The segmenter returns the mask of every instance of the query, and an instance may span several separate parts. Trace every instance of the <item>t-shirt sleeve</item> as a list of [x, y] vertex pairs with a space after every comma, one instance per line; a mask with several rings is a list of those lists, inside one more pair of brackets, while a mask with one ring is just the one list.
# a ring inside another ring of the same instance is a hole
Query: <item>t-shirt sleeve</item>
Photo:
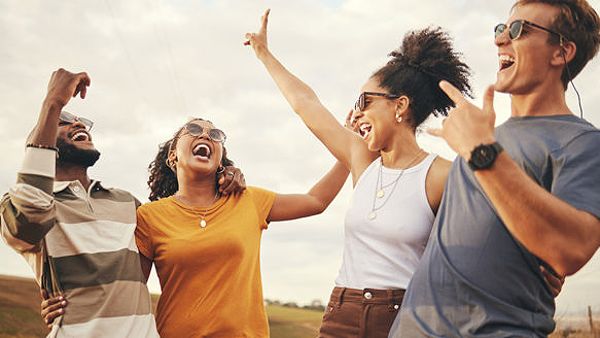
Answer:
[[268, 223], [267, 219], [269, 215], [273, 205], [275, 198], [276, 194], [274, 192], [266, 190], [261, 188], [253, 187], [248, 187], [248, 192], [251, 194], [258, 217], [259, 225], [261, 229], [265, 229], [268, 227]]
[[144, 216], [143, 207], [137, 208], [137, 224], [135, 232], [136, 243], [139, 251], [142, 255], [151, 260], [155, 259], [154, 258], [154, 250], [151, 235], [150, 229], [148, 225]]
[[598, 147], [600, 147], [600, 131], [590, 131], [578, 136], [561, 149], [561, 153], [556, 157], [554, 165], [554, 176], [551, 193], [576, 208], [590, 213], [600, 219], [600, 157], [598, 154]]

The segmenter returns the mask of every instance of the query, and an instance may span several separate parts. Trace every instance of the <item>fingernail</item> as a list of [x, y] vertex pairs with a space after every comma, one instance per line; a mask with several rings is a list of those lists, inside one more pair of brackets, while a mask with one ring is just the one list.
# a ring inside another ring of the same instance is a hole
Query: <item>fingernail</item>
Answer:
[[64, 298], [65, 297], [61, 296], [60, 295], [59, 300], [64, 300]]
[[65, 306], [67, 304], [66, 301], [62, 301], [61, 304], [61, 305]]
[[59, 313], [63, 314], [61, 313], [64, 313], [64, 311], [65, 310], [61, 309], [60, 308]]

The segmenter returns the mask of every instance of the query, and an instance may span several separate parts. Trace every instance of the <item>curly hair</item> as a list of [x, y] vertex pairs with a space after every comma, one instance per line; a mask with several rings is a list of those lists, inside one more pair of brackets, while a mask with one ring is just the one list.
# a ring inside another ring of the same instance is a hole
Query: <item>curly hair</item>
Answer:
[[[177, 131], [171, 139], [159, 145], [159, 150], [154, 160], [148, 165], [149, 173], [149, 178], [147, 182], [150, 191], [149, 200], [154, 201], [166, 197], [172, 196], [177, 192], [179, 187], [176, 174], [171, 167], [167, 166], [167, 161], [170, 151], [176, 148], [177, 142], [185, 126], [185, 124]], [[234, 162], [228, 158], [226, 149], [223, 145], [223, 154], [221, 162], [221, 166], [225, 167], [234, 165]], [[212, 122], [200, 118], [196, 118], [187, 123], [195, 121], [206, 121], [212, 123]], [[215, 184], [218, 189], [218, 174], [215, 177]]]
[[387, 89], [391, 95], [405, 95], [410, 99], [408, 120], [415, 131], [432, 113], [436, 116], [441, 115], [447, 116], [448, 112], [454, 105], [450, 99], [439, 87], [439, 82], [444, 79], [452, 84], [467, 96], [472, 97], [469, 79], [471, 72], [469, 67], [461, 59], [462, 55], [453, 49], [452, 40], [440, 27], [430, 28], [407, 33], [404, 37], [401, 46], [389, 54], [392, 59], [385, 65], [378, 70], [371, 76], [379, 80], [380, 86]]
[[[548, 28], [562, 35], [568, 40], [573, 42], [577, 46], [574, 58], [569, 62], [563, 71], [561, 78], [564, 88], [566, 89], [569, 81], [576, 77], [583, 69], [589, 61], [595, 57], [599, 50], [600, 44], [600, 18], [592, 6], [585, 0], [517, 0], [511, 9], [513, 10], [518, 6], [526, 5], [532, 3], [544, 3], [558, 8], [560, 12], [554, 19], [552, 23]], [[555, 36], [552, 33], [549, 38], [549, 43], [554, 44], [559, 44], [560, 40]]]

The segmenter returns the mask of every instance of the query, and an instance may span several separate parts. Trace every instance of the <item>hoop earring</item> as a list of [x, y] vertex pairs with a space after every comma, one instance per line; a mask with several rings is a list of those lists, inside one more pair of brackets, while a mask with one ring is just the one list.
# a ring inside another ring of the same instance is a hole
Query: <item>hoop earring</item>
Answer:
[[171, 162], [168, 158], [165, 161], [165, 163], [171, 170], [172, 171], [175, 173], [176, 173], [176, 169], [175, 162], [174, 164], [172, 160]]
[[221, 165], [220, 165], [218, 169], [217, 170], [216, 174], [218, 175], [222, 174], [225, 170], [225, 167]]

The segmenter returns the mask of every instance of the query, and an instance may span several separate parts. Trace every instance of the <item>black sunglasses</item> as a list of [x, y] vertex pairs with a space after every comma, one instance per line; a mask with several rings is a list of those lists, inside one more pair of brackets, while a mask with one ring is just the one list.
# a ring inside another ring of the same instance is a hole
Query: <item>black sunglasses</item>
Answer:
[[501, 23], [495, 26], [494, 31], [496, 38], [500, 36], [508, 28], [508, 32], [510, 40], [515, 40], [519, 38], [522, 34], [524, 26], [528, 26], [542, 30], [549, 33], [557, 36], [560, 38], [561, 42], [565, 39], [563, 35], [544, 27], [526, 20], [515, 20], [508, 26], [505, 24]]
[[61, 111], [59, 118], [59, 126], [61, 126], [76, 123], [74, 122], [79, 122], [83, 124], [88, 132], [92, 129], [94, 122], [86, 118], [82, 117], [79, 117], [66, 111]]
[[205, 128], [198, 124], [189, 122], [185, 125], [185, 129], [190, 136], [198, 137], [204, 134], [205, 130], [207, 133], [209, 138], [213, 141], [217, 142], [224, 143], [226, 139], [226, 135], [222, 130], [214, 128], [209, 129]]
[[391, 94], [374, 92], [364, 92], [362, 93], [361, 93], [357, 101], [356, 101], [354, 109], [358, 112], [362, 112], [363, 111], [367, 108], [368, 104], [366, 101], [367, 96], [374, 96], [383, 97], [391, 100], [400, 98], [400, 96]]

